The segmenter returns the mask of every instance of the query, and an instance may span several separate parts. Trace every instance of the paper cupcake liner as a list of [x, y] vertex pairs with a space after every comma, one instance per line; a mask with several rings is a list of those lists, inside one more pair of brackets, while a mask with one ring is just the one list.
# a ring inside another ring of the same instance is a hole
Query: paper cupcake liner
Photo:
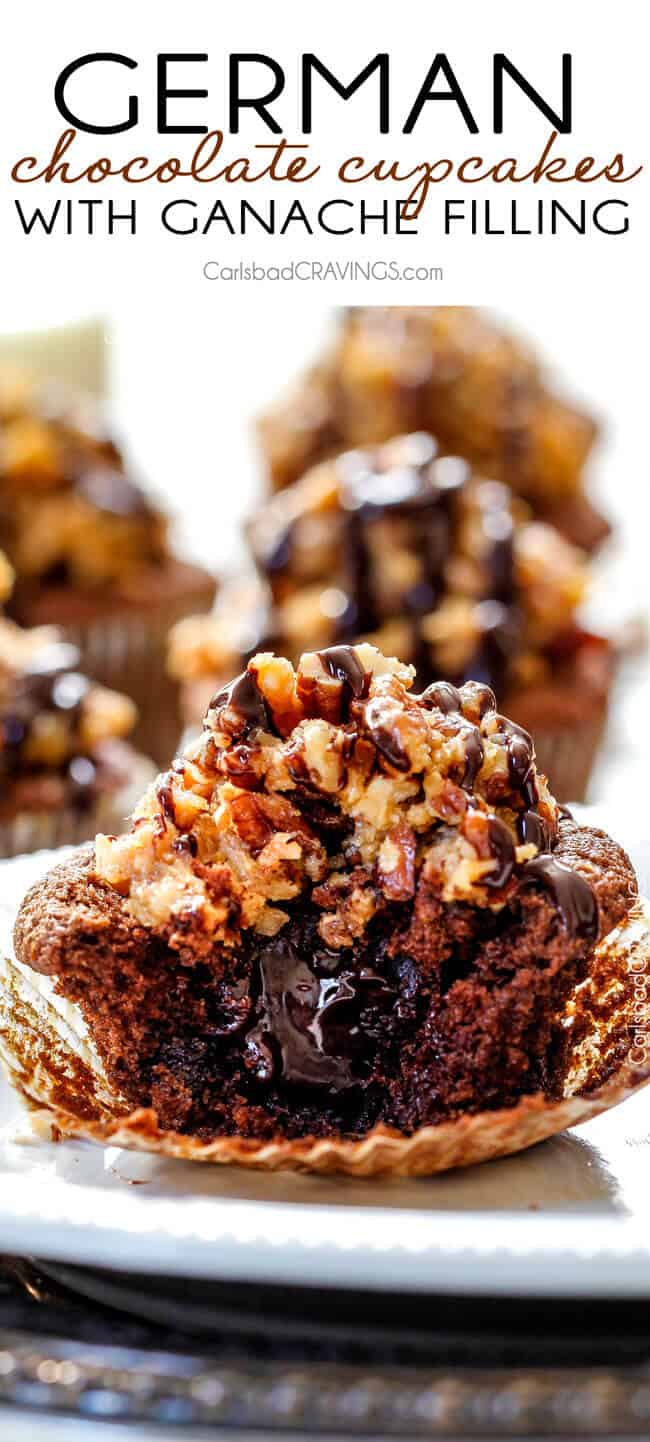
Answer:
[[606, 715], [603, 713], [590, 722], [557, 730], [538, 728], [533, 731], [537, 770], [547, 776], [552, 793], [559, 802], [584, 801], [593, 767], [606, 724]]
[[0, 1054], [10, 1080], [29, 1106], [35, 1131], [48, 1138], [71, 1137], [205, 1163], [233, 1164], [271, 1171], [290, 1169], [326, 1174], [343, 1173], [357, 1177], [423, 1176], [515, 1153], [612, 1108], [650, 1080], [650, 1010], [638, 978], [650, 976], [650, 906], [639, 902], [625, 922], [595, 948], [588, 979], [576, 990], [566, 1022], [581, 1039], [576, 1045], [564, 1097], [552, 1101], [540, 1095], [525, 1097], [515, 1107], [480, 1113], [421, 1128], [409, 1137], [380, 1125], [359, 1141], [335, 1137], [261, 1141], [224, 1135], [208, 1142], [160, 1129], [152, 1110], [129, 1111], [122, 1098], [108, 1087], [79, 1011], [53, 997], [51, 983], [8, 959], [0, 963]]
[[75, 846], [92, 839], [101, 831], [111, 833], [122, 831], [125, 823], [149, 783], [156, 775], [156, 768], [147, 757], [134, 752], [132, 756], [132, 771], [127, 782], [114, 791], [103, 793], [92, 806], [83, 809], [68, 807], [42, 812], [21, 812], [9, 820], [0, 822], [0, 860], [26, 853], [57, 849], [64, 846]]
[[105, 618], [63, 627], [65, 637], [80, 649], [84, 671], [105, 686], [124, 692], [133, 699], [138, 709], [138, 721], [133, 734], [134, 743], [161, 766], [167, 766], [174, 756], [181, 724], [178, 684], [167, 674], [167, 646], [170, 627], [187, 613], [187, 602], [172, 602], [164, 607], [157, 607], [155, 614], [135, 615], [121, 613], [113, 619]]

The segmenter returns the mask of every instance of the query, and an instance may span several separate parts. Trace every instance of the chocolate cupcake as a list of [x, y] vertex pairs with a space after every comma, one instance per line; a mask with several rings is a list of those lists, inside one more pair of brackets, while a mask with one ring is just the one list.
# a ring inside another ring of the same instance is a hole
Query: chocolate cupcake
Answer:
[[564, 816], [537, 770], [531, 737], [499, 713], [486, 685], [440, 683], [413, 695], [411, 669], [363, 644], [303, 655], [297, 672], [282, 658], [262, 653], [211, 703], [200, 740], [148, 789], [127, 835], [106, 837], [55, 869], [26, 896], [15, 928], [17, 964], [5, 963], [0, 996], [0, 1036], [13, 1080], [56, 1134], [87, 1136], [204, 1160], [355, 1173], [425, 1173], [519, 1149], [616, 1102], [650, 1078], [650, 1062], [634, 1042], [634, 981], [648, 962], [648, 929], [630, 860], [611, 838]]
[[24, 626], [56, 624], [64, 629], [67, 640], [80, 648], [84, 669], [101, 683], [127, 691], [138, 705], [137, 742], [160, 761], [166, 760], [177, 741], [178, 695], [165, 670], [165, 645], [170, 625], [187, 613], [209, 607], [214, 599], [214, 581], [205, 571], [176, 559], [169, 547], [166, 520], [126, 470], [124, 459], [99, 414], [86, 403], [57, 388], [6, 375], [0, 379], [0, 541], [15, 572], [16, 580], [9, 613]]
[[489, 684], [505, 711], [534, 732], [541, 766], [561, 800], [582, 798], [605, 721], [614, 664], [613, 650], [605, 638], [586, 632], [575, 618], [587, 585], [586, 558], [551, 526], [537, 520], [504, 484], [484, 479], [460, 458], [442, 454], [429, 434], [418, 433], [326, 461], [260, 507], [249, 528], [249, 541], [260, 579], [257, 588], [225, 590], [214, 618], [186, 619], [171, 635], [170, 664], [186, 687], [185, 710], [196, 721], [218, 679], [237, 668], [238, 658], [271, 645], [297, 661], [302, 649], [364, 639], [414, 665], [420, 687], [444, 676], [459, 684], [470, 677]]
[[80, 653], [53, 628], [22, 629], [4, 618], [0, 622], [0, 857], [67, 844], [76, 844], [95, 835], [99, 828], [121, 828], [154, 771], [153, 764], [135, 751], [128, 740], [137, 720], [134, 703], [127, 697], [93, 683], [80, 671]]
[[410, 430], [432, 431], [444, 451], [463, 456], [489, 476], [502, 481], [529, 502], [536, 515], [551, 522], [579, 547], [592, 551], [607, 535], [610, 527], [585, 494], [582, 472], [596, 434], [594, 420], [549, 386], [533, 353], [482, 309], [443, 307], [358, 307], [344, 312], [332, 347], [258, 423], [263, 458], [274, 489], [295, 482], [315, 463], [340, 451], [382, 442]]

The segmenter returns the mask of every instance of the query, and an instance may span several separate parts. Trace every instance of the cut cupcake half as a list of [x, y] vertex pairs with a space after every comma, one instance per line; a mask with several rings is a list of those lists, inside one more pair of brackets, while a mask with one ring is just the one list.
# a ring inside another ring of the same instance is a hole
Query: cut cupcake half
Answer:
[[212, 699], [200, 739], [146, 793], [125, 836], [105, 837], [56, 868], [25, 897], [15, 929], [16, 958], [1, 975], [0, 1034], [5, 1065], [41, 1121], [65, 1133], [202, 1160], [359, 1174], [424, 1174], [521, 1149], [614, 1104], [649, 1079], [642, 982], [650, 954], [648, 919], [628, 857], [604, 832], [576, 825], [557, 805], [536, 767], [531, 736], [499, 713], [487, 686], [438, 682], [416, 696], [410, 669], [363, 644], [303, 655], [297, 670], [274, 654], [257, 655], [238, 679]]

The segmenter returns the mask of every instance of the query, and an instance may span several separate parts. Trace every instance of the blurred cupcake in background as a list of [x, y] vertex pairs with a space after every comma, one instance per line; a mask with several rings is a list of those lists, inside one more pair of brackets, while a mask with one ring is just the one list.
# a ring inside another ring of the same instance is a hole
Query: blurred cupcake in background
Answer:
[[182, 622], [170, 635], [170, 669], [184, 684], [188, 719], [198, 721], [214, 690], [237, 671], [252, 652], [271, 649], [295, 659], [303, 652], [363, 639], [415, 666], [420, 687], [442, 678], [458, 686], [470, 678], [493, 688], [500, 708], [535, 735], [539, 766], [563, 800], [583, 796], [605, 719], [614, 665], [614, 650], [604, 637], [587, 632], [576, 618], [587, 587], [587, 557], [553, 527], [536, 519], [530, 507], [501, 482], [485, 479], [462, 458], [444, 454], [429, 434], [415, 433], [323, 462], [260, 506], [247, 531], [257, 575], [252, 582], [224, 588], [215, 615]]
[[220, 590], [213, 612], [185, 617], [171, 629], [168, 639], [168, 668], [170, 676], [179, 685], [181, 714], [185, 731], [191, 734], [200, 725], [216, 688], [241, 670], [244, 661], [263, 645], [269, 644], [272, 628], [270, 594], [262, 575], [252, 573], [226, 582]]
[[138, 715], [132, 699], [93, 683], [80, 670], [80, 652], [53, 627], [22, 628], [7, 618], [0, 618], [0, 856], [5, 857], [42, 848], [77, 843], [95, 836], [98, 830], [118, 831], [137, 800], [141, 790], [156, 772], [152, 762], [135, 751], [129, 740]]
[[16, 575], [8, 610], [14, 619], [27, 627], [54, 624], [62, 628], [65, 639], [79, 648], [84, 669], [95, 679], [126, 692], [137, 704], [139, 718], [135, 734], [137, 742], [160, 762], [167, 761], [178, 732], [178, 697], [165, 668], [166, 637], [170, 626], [183, 615], [212, 606], [215, 581], [205, 570], [176, 558], [169, 544], [166, 518], [127, 471], [124, 457], [95, 403], [53, 383], [6, 370], [0, 374], [0, 542]]
[[582, 473], [598, 431], [593, 419], [550, 385], [534, 353], [485, 311], [467, 307], [352, 307], [342, 315], [332, 346], [260, 420], [258, 434], [265, 468], [274, 489], [295, 483], [315, 462], [347, 449], [381, 442], [415, 429], [433, 433], [443, 451], [463, 456], [487, 475], [502, 482], [527, 501], [534, 514], [556, 526], [571, 541], [590, 552], [608, 535], [609, 525], [587, 495]]

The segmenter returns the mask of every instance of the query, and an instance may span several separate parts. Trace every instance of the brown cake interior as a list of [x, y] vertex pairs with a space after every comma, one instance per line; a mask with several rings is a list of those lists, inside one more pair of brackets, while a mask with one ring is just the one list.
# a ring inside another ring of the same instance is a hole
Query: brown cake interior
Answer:
[[[162, 1127], [208, 1139], [221, 1133], [251, 1137], [362, 1136], [378, 1121], [409, 1134], [424, 1124], [513, 1103], [531, 1093], [560, 1097], [570, 1060], [571, 1032], [563, 1025], [567, 1003], [591, 966], [595, 943], [628, 913], [637, 892], [631, 863], [613, 840], [562, 816], [535, 768], [531, 738], [496, 712], [488, 688], [470, 684], [458, 691], [442, 682], [419, 697], [409, 693], [410, 674], [368, 647], [342, 647], [303, 658], [297, 673], [275, 657], [258, 657], [239, 680], [214, 700], [196, 751], [156, 781], [125, 838], [107, 839], [56, 870], [25, 899], [15, 932], [19, 960], [56, 979], [57, 990], [80, 1006], [110, 1082], [130, 1107], [152, 1106]], [[610, 1051], [594, 1085], [615, 1061]]]

